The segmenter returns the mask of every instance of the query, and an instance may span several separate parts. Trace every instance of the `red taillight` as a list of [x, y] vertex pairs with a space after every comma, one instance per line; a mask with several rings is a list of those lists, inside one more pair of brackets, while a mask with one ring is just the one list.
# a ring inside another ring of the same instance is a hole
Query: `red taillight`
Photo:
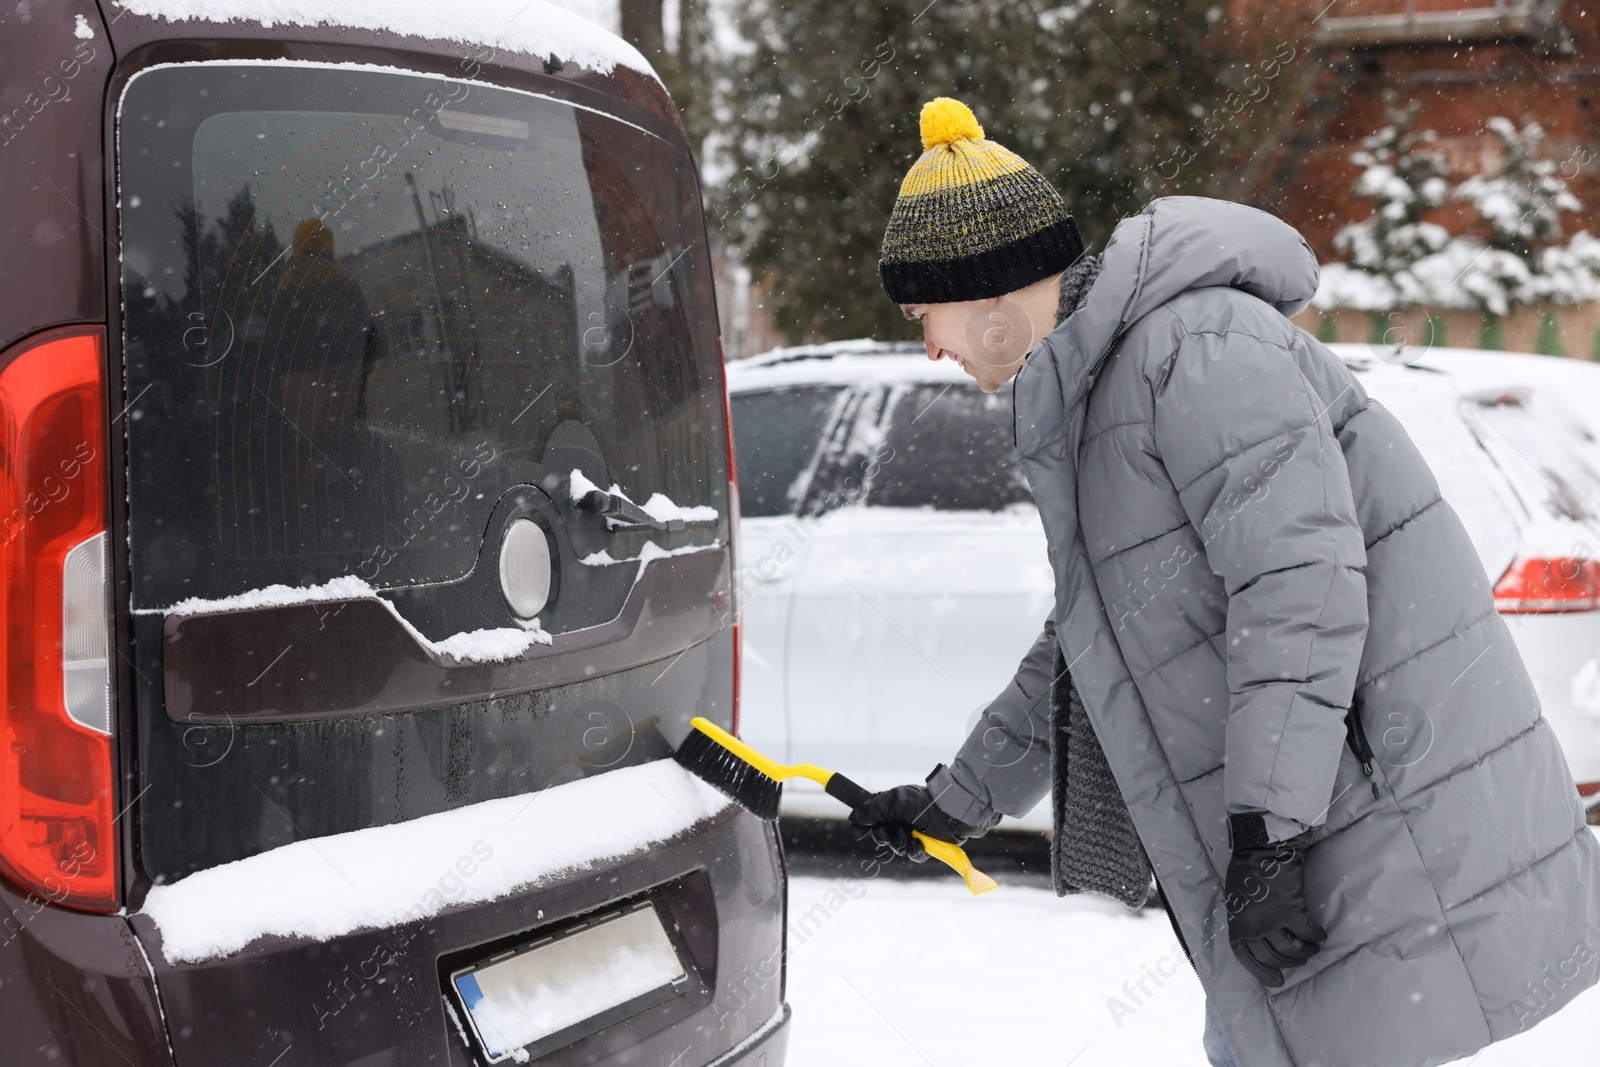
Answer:
[[1525, 557], [1514, 562], [1495, 586], [1493, 593], [1495, 609], [1503, 613], [1571, 612], [1593, 610], [1600, 606], [1600, 561], [1569, 557]]
[[1579, 794], [1584, 797], [1593, 796], [1600, 792], [1600, 782], [1593, 782], [1589, 783], [1578, 783], [1578, 790]]
[[0, 712], [0, 874], [55, 903], [92, 910], [117, 908], [114, 763], [106, 656], [104, 395], [102, 379], [103, 330], [81, 328], [56, 331], [25, 343], [4, 362], [0, 382], [0, 557], [3, 561], [5, 654], [0, 665], [6, 704]]
[[730, 733], [738, 734], [740, 719], [740, 680], [742, 652], [740, 619], [742, 610], [740, 592], [742, 588], [740, 531], [740, 501], [731, 414], [731, 402], [728, 390], [725, 359], [720, 335], [717, 341], [719, 361], [723, 370], [725, 435], [729, 489], [730, 535], [730, 551], [732, 578], [731, 606], [733, 614], [733, 688]]

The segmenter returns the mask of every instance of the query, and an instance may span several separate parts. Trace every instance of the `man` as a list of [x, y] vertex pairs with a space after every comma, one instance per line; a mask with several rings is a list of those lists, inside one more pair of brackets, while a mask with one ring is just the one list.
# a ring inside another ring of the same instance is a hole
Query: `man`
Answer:
[[1206, 1053], [1218, 1067], [1420, 1067], [1455, 1060], [1537, 1023], [1595, 982], [1600, 968], [1600, 849], [1472, 544], [1405, 431], [1332, 353], [1288, 320], [1315, 292], [1319, 269], [1307, 242], [1277, 218], [1239, 205], [1192, 197], [1159, 199], [1117, 226], [1100, 257], [1084, 257], [1074, 222], [1050, 184], [1018, 157], [988, 139], [963, 105], [941, 98], [922, 111], [924, 153], [906, 176], [885, 236], [880, 272], [889, 296], [922, 325], [930, 359], [952, 358], [988, 392], [1015, 378], [1016, 440], [1048, 538], [1057, 604], [1038, 641], [957, 754], [919, 785], [881, 792], [851, 814], [858, 832], [917, 859], [913, 828], [957, 842], [1031, 808], [1050, 788], [1054, 808], [1053, 872], [1058, 892], [1096, 890], [1139, 906], [1154, 876], [1207, 994]]

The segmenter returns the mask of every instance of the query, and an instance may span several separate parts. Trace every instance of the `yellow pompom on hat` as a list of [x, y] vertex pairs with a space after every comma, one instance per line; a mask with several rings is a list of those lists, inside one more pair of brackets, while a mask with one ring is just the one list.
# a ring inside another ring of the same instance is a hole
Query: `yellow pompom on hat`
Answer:
[[879, 265], [880, 278], [891, 299], [900, 304], [942, 303], [978, 299], [1012, 292], [1065, 269], [1083, 253], [1083, 243], [1074, 220], [1052, 185], [1016, 154], [984, 136], [984, 130], [966, 104], [942, 96], [925, 104], [919, 117], [923, 152], [904, 178], [885, 233]]
[[960, 102], [948, 97], [940, 97], [923, 105], [920, 117], [921, 142], [925, 150], [930, 149], [937, 145], [948, 145], [959, 139], [976, 141], [983, 139], [984, 131], [971, 110]]

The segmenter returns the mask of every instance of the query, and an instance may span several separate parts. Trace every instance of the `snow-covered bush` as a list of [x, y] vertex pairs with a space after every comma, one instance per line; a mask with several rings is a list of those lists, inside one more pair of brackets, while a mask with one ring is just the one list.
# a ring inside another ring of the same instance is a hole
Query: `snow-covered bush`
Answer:
[[1500, 143], [1503, 167], [1497, 176], [1475, 175], [1458, 184], [1452, 198], [1470, 203], [1489, 230], [1487, 245], [1526, 257], [1537, 249], [1556, 243], [1562, 235], [1561, 214], [1579, 211], [1582, 206], [1559, 175], [1555, 161], [1542, 158], [1543, 128], [1533, 121], [1520, 129], [1504, 116], [1492, 116], [1486, 125]]
[[1348, 254], [1353, 267], [1393, 279], [1421, 259], [1440, 250], [1450, 238], [1442, 226], [1422, 221], [1424, 213], [1445, 203], [1450, 190], [1443, 157], [1431, 147], [1437, 138], [1433, 130], [1414, 130], [1421, 104], [1415, 102], [1400, 107], [1392, 90], [1385, 93], [1385, 107], [1390, 123], [1363, 141], [1363, 148], [1350, 158], [1364, 169], [1353, 188], [1356, 194], [1374, 201], [1374, 214], [1367, 219], [1344, 227], [1335, 238], [1335, 248]]
[[[1600, 240], [1582, 231], [1563, 244], [1562, 215], [1583, 207], [1559, 175], [1556, 162], [1542, 157], [1544, 130], [1534, 121], [1520, 128], [1502, 116], [1490, 117], [1486, 126], [1501, 144], [1502, 164], [1499, 174], [1471, 176], [1450, 190], [1431, 130], [1413, 131], [1418, 106], [1399, 107], [1388, 100], [1390, 124], [1368, 139], [1352, 159], [1365, 168], [1354, 189], [1374, 201], [1374, 216], [1344, 228], [1334, 241], [1350, 262], [1326, 265], [1314, 304], [1324, 311], [1345, 307], [1377, 313], [1418, 307], [1477, 310], [1491, 316], [1505, 316], [1517, 305], [1578, 305], [1600, 300]], [[1448, 200], [1469, 204], [1476, 218], [1467, 234], [1453, 238], [1441, 227], [1421, 221], [1422, 214]]]

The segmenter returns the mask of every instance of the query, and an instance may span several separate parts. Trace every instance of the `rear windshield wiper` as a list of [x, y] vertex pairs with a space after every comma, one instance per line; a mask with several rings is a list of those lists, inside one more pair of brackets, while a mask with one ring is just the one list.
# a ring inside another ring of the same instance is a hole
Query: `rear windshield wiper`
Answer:
[[669, 531], [685, 528], [685, 520], [677, 519], [662, 521], [655, 518], [624, 496], [598, 489], [593, 489], [576, 498], [574, 504], [581, 511], [606, 518], [612, 529], [645, 527]]
[[[613, 487], [612, 491], [602, 490], [582, 476], [580, 472], [574, 470], [570, 493], [574, 505], [579, 511], [604, 518], [610, 530], [649, 528], [665, 531], [676, 531], [689, 527], [715, 524], [719, 516], [709, 507], [681, 508], [666, 501], [668, 516], [663, 518], [653, 514]], [[646, 503], [653, 505], [666, 499], [658, 495]]]

